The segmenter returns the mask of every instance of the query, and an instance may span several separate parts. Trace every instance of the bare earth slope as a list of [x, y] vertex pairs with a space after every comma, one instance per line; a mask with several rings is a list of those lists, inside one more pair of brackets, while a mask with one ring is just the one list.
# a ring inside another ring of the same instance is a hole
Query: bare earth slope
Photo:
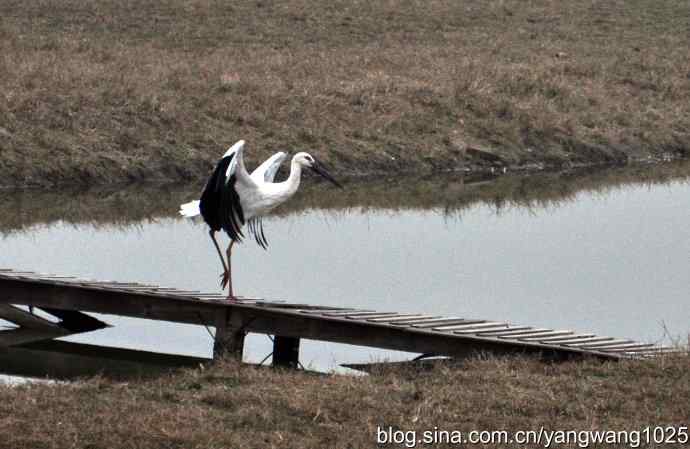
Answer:
[[331, 164], [337, 173], [360, 174], [408, 170], [427, 171], [462, 167], [465, 151], [467, 166], [560, 166], [682, 156], [690, 149], [690, 32], [690, 3], [683, 0], [588, 0], [575, 2], [542, 0], [471, 1], [467, 0], [419, 0], [374, 2], [289, 0], [283, 1], [158, 0], [154, 1], [102, 0], [7, 0], [0, 3], [0, 185], [50, 185], [58, 183], [106, 183], [154, 178], [180, 180], [204, 177], [219, 154], [239, 137], [249, 141], [251, 159], [258, 160], [277, 150], [310, 150]]

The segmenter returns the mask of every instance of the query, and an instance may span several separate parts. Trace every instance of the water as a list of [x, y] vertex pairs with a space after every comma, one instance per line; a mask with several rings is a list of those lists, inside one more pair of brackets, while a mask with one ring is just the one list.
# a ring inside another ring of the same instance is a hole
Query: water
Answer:
[[[323, 186], [308, 189], [292, 206], [263, 221], [271, 247], [267, 253], [252, 242], [237, 246], [232, 259], [236, 294], [317, 304], [369, 308], [382, 311], [425, 312], [509, 321], [513, 323], [578, 330], [654, 342], [686, 339], [690, 329], [690, 307], [688, 303], [690, 252], [690, 186], [683, 176], [667, 183], [622, 184], [618, 173], [611, 182], [604, 177], [548, 177], [540, 183], [526, 177], [473, 184], [451, 179], [423, 182], [422, 192], [407, 192], [380, 183], [335, 193]], [[180, 192], [145, 196], [150, 199], [136, 201], [137, 210], [132, 218], [110, 216], [114, 204], [127, 211], [127, 197], [103, 195], [100, 201], [57, 196], [41, 201], [15, 198], [25, 221], [12, 220], [1, 242], [0, 266], [102, 279], [133, 281], [217, 292], [220, 265], [203, 224], [174, 217], [174, 207], [194, 194]], [[207, 357], [211, 354], [212, 340], [204, 327], [105, 316], [101, 318], [116, 327], [67, 338], [71, 341]], [[409, 354], [306, 341], [301, 347], [301, 362], [314, 369], [330, 370], [342, 363], [407, 359]], [[270, 352], [270, 341], [264, 336], [251, 336], [244, 359], [257, 362]], [[60, 215], [60, 205], [67, 203], [69, 215]], [[89, 213], [74, 204], [91, 204]], [[48, 216], [31, 225], [31, 216]], [[310, 200], [324, 195], [326, 204]]]

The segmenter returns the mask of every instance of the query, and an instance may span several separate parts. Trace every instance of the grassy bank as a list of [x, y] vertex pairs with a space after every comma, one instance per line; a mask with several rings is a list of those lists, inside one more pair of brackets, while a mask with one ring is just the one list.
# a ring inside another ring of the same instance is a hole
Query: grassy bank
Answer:
[[[377, 426], [420, 432], [433, 429], [452, 430], [539, 430], [542, 425], [547, 430], [641, 430], [648, 426], [687, 426], [690, 416], [690, 373], [687, 355], [652, 361], [598, 362], [592, 361], [551, 364], [521, 358], [470, 360], [457, 367], [440, 367], [431, 371], [392, 370], [368, 377], [330, 376], [259, 369], [228, 362], [210, 368], [189, 370], [154, 380], [116, 384], [100, 377], [70, 384], [26, 384], [12, 387], [0, 386], [0, 449], [76, 448], [266, 448], [277, 447], [322, 448], [374, 448]], [[518, 447], [503, 445], [470, 445], [462, 447]], [[639, 447], [663, 447], [643, 444]]]
[[427, 171], [466, 166], [476, 169], [493, 165], [518, 167], [574, 165], [687, 155], [690, 145], [690, 65], [688, 61], [690, 4], [682, 0], [581, 1], [509, 0], [478, 2], [459, 0], [365, 2], [172, 0], [152, 1], [93, 0], [24, 1], [10, 0], [0, 2], [0, 177], [2, 185], [94, 184], [146, 179], [191, 180], [205, 176], [218, 155], [238, 137], [248, 141], [253, 162], [279, 149], [308, 149], [332, 165], [338, 174], [358, 174], [410, 170]]

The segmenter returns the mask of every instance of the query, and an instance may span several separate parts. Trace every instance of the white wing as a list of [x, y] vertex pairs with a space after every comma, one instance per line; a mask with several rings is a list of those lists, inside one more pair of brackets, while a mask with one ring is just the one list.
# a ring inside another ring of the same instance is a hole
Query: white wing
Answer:
[[181, 205], [179, 211], [180, 215], [185, 217], [190, 218], [200, 215], [200, 211], [199, 207], [200, 201], [196, 200]]
[[256, 183], [273, 182], [276, 174], [287, 155], [285, 152], [278, 152], [265, 161], [251, 173], [251, 177]]
[[237, 153], [236, 157], [232, 158], [232, 160], [226, 171], [226, 182], [235, 171], [238, 165], [241, 164], [243, 165], [243, 161], [239, 161], [242, 159], [242, 151], [245, 144], [245, 140], [240, 140], [229, 148], [223, 156], [223, 158], [230, 156], [234, 153]]

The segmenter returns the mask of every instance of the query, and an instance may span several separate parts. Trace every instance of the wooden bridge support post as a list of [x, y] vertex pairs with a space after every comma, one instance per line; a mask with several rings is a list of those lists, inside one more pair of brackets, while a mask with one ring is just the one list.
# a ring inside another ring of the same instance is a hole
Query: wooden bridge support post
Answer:
[[294, 337], [288, 337], [276, 335], [274, 338], [273, 347], [273, 360], [272, 362], [273, 366], [285, 367], [286, 368], [297, 369], [299, 364], [298, 357], [299, 359], [299, 354], [300, 338]]
[[229, 355], [236, 358], [240, 361], [242, 361], [244, 342], [246, 333], [244, 329], [244, 323], [240, 316], [232, 313], [229, 309], [220, 312], [216, 318], [216, 331], [214, 340], [213, 355], [214, 361], [224, 356]]

